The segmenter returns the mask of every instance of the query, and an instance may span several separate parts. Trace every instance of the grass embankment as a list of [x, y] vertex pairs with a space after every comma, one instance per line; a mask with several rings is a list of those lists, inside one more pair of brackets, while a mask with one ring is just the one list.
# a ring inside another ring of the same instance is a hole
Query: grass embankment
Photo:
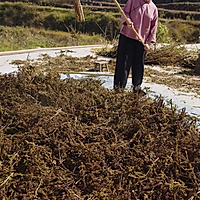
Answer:
[[39, 47], [54, 47], [74, 45], [78, 45], [95, 44], [104, 43], [104, 41], [115, 37], [117, 36], [117, 30], [119, 30], [120, 25], [119, 19], [114, 17], [112, 14], [99, 12], [94, 13], [88, 10], [84, 11], [86, 21], [81, 23], [76, 22], [74, 11], [69, 9], [62, 8], [58, 8], [47, 6], [42, 6], [19, 3], [4, 3], [0, 5], [1, 14], [0, 12], [0, 33], [0, 40], [1, 44], [0, 47], [0, 51], [13, 50], [32, 48]]
[[[70, 9], [47, 6], [40, 6], [32, 4], [18, 3], [2, 3], [0, 6], [0, 25], [5, 26], [5, 27], [1, 27], [1, 33], [0, 37], [1, 45], [1, 51], [33, 48], [38, 46], [43, 47], [61, 46], [69, 44], [70, 45], [95, 44], [107, 40], [112, 40], [117, 38], [121, 26], [120, 23], [120, 13], [94, 12], [85, 7], [84, 12], [86, 22], [77, 23], [75, 17], [74, 10]], [[200, 21], [184, 20], [175, 19], [177, 20], [159, 18], [159, 20], [162, 24], [166, 25], [169, 30], [168, 36], [174, 41], [184, 44], [185, 43], [196, 43], [200, 34]], [[13, 27], [11, 29], [6, 27]], [[25, 28], [19, 28], [21, 27], [27, 27]]]
[[44, 28], [49, 30], [69, 32], [79, 32], [92, 35], [95, 34], [101, 34], [107, 39], [113, 39], [116, 35], [117, 30], [119, 30], [120, 26], [120, 22], [118, 17], [115, 16], [117, 15], [112, 13], [98, 12], [93, 12], [87, 9], [84, 10], [85, 20], [84, 22], [79, 23], [76, 21], [75, 14], [73, 9], [59, 8], [55, 7], [45, 6], [32, 5], [20, 3], [3, 3], [5, 4], [0, 4], [0, 8], [1, 12], [0, 17], [0, 25], [5, 26], [20, 26], [27, 27]]
[[39, 47], [43, 48], [58, 47], [68, 46], [83, 45], [98, 44], [102, 44], [106, 41], [105, 40], [102, 36], [98, 35], [90, 36], [92, 35], [77, 33], [71, 33], [60, 31], [56, 31], [41, 29], [32, 28], [24, 27], [8, 27], [0, 26], [0, 50], [1, 52], [5, 51], [9, 51], [27, 49], [31, 49]]
[[173, 39], [172, 40], [182, 44], [188, 44], [197, 43], [200, 35], [200, 21], [187, 20], [177, 19], [166, 19], [160, 18], [159, 20], [162, 24], [167, 26], [169, 30], [169, 37]]

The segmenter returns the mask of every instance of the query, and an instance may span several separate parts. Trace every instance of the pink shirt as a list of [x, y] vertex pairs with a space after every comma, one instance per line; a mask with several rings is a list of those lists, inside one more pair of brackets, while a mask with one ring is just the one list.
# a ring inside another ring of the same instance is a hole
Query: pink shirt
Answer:
[[[156, 42], [156, 34], [158, 18], [158, 11], [156, 5], [150, 0], [150, 2], [146, 2], [145, 0], [128, 0], [123, 10], [129, 20], [130, 18], [133, 23], [134, 27], [138, 34], [140, 36], [144, 43], [149, 42]], [[125, 23], [126, 21], [123, 16], [121, 17], [122, 27], [120, 33], [126, 36], [127, 37], [138, 40], [137, 36], [135, 34], [132, 29], [122, 23]]]

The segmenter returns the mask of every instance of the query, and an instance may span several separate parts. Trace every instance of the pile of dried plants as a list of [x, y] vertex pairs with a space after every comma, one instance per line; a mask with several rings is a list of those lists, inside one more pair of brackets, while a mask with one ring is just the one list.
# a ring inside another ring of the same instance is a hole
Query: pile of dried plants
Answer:
[[[181, 67], [194, 69], [196, 64], [196, 61], [198, 57], [198, 52], [197, 48], [192, 50], [188, 50], [186, 47], [177, 45], [178, 44], [162, 45], [160, 48], [156, 43], [153, 47], [148, 50], [145, 60], [145, 64], [150, 65], [169, 66], [179, 66]], [[98, 54], [104, 56], [113, 57], [111, 58], [116, 58], [117, 52], [117, 45], [115, 42], [112, 48], [103, 48], [99, 50]]]
[[22, 199], [49, 199], [92, 200], [107, 199], [120, 200], [141, 199], [156, 200], [160, 199], [165, 200], [175, 199], [184, 200], [199, 199], [200, 187], [200, 139], [199, 130], [194, 119], [187, 116], [185, 110], [178, 112], [170, 101], [168, 107], [160, 97], [154, 100], [129, 92], [123, 92], [117, 93], [104, 88], [99, 80], [85, 79], [76, 80], [72, 78], [61, 80], [60, 75], [52, 72], [44, 73], [35, 72], [35, 68], [31, 66], [27, 68], [21, 68], [17, 74], [1, 75], [0, 80], [0, 197], [5, 200]]

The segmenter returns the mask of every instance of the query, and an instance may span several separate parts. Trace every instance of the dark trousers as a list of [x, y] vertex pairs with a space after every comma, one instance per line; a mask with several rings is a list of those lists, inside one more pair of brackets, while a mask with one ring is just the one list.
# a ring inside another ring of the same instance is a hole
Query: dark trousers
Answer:
[[132, 39], [120, 34], [118, 47], [117, 54], [116, 65], [114, 79], [114, 88], [125, 88], [127, 83], [127, 81], [129, 74], [131, 68], [132, 70], [132, 83], [134, 87], [135, 87], [142, 84], [143, 77], [144, 71], [144, 61], [146, 53], [146, 51], [143, 46], [143, 44], [139, 41]]

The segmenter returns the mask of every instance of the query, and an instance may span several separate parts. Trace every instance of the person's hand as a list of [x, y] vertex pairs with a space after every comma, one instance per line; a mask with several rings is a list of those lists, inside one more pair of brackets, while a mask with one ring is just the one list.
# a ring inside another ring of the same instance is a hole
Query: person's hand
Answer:
[[150, 46], [149, 48], [149, 44], [144, 44], [144, 48], [146, 51], [149, 50]]
[[127, 26], [131, 29], [133, 26], [133, 22], [129, 19], [128, 18]]
[[152, 43], [147, 42], [149, 43], [144, 44], [144, 48], [146, 51], [150, 49], [150, 44]]

